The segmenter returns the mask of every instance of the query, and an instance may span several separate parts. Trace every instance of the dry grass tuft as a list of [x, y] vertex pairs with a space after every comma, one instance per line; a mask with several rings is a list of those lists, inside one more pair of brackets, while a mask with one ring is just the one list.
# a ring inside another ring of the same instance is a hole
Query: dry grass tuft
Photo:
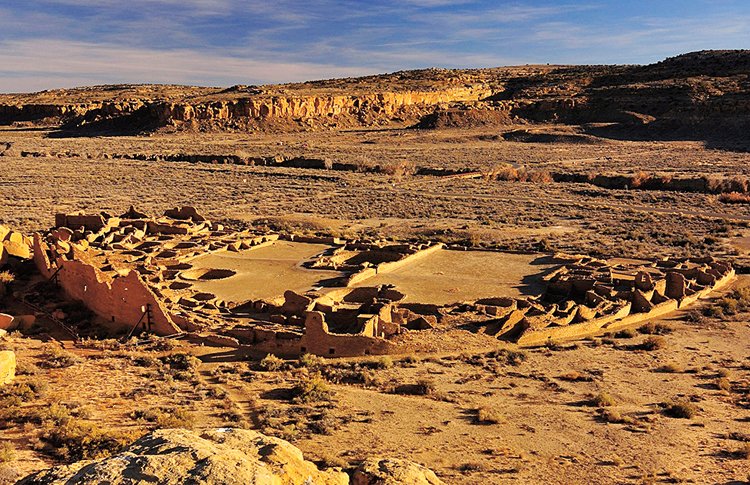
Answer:
[[483, 407], [476, 410], [476, 422], [480, 424], [497, 424], [505, 422], [505, 418], [497, 411], [493, 409], [487, 407]]
[[591, 398], [589, 402], [592, 406], [600, 407], [604, 407], [615, 406], [617, 403], [614, 397], [609, 394], [605, 392], [601, 392]]
[[670, 417], [684, 419], [692, 419], [697, 414], [698, 410], [694, 404], [686, 401], [676, 401], [674, 402], [668, 402], [664, 404], [663, 413]]

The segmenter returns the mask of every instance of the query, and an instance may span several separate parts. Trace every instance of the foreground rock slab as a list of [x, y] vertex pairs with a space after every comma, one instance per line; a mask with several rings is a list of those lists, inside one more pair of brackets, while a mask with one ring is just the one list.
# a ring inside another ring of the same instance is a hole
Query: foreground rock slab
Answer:
[[0, 351], [0, 385], [11, 383], [15, 378], [16, 362], [15, 352], [11, 351]]
[[[337, 470], [321, 471], [313, 463], [304, 459], [301, 451], [286, 441], [250, 430], [219, 428], [202, 432], [195, 432], [182, 429], [158, 430], [141, 438], [120, 454], [97, 461], [83, 461], [42, 471], [27, 477], [17, 483], [26, 485], [41, 484], [65, 485], [86, 484], [158, 484], [295, 485], [347, 485], [351, 480], [346, 473]], [[408, 483], [433, 485], [441, 483], [430, 470], [409, 462], [398, 460], [372, 460], [365, 463], [355, 474], [354, 483], [359, 485]]]

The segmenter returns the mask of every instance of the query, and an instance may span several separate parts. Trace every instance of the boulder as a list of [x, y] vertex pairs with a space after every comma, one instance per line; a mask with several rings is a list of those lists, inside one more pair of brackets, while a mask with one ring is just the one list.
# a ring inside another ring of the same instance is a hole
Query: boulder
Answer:
[[23, 237], [19, 239], [15, 238], [6, 240], [3, 243], [5, 249], [9, 255], [25, 259], [31, 259], [31, 249], [27, 242]]
[[404, 484], [415, 485], [441, 485], [443, 482], [429, 469], [420, 465], [405, 460], [389, 459], [374, 459], [370, 458], [363, 462], [353, 474], [352, 485], [400, 485]]
[[15, 379], [16, 359], [14, 351], [0, 351], [0, 385], [9, 384]]
[[200, 433], [181, 429], [158, 430], [142, 437], [120, 454], [97, 461], [83, 461], [38, 472], [23, 479], [17, 483], [28, 485], [37, 484], [54, 485], [97, 484], [106, 483], [112, 485], [150, 484], [157, 483], [166, 485], [187, 483], [202, 484], [248, 485], [275, 484], [301, 485], [306, 484], [327, 485], [345, 485], [350, 482], [347, 474], [340, 471], [321, 471], [311, 462], [304, 460], [302, 452], [294, 446], [280, 439], [266, 436], [256, 431], [239, 429], [219, 428]]

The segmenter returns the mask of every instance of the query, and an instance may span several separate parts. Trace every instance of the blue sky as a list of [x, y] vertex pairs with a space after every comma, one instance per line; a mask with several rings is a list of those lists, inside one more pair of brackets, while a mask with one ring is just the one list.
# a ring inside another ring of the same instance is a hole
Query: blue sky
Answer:
[[108, 83], [169, 83], [220, 86], [268, 83], [360, 75], [426, 67], [480, 67], [534, 63], [650, 63], [676, 54], [703, 49], [750, 48], [750, 2], [746, 0], [588, 0], [577, 1], [399, 0], [364, 1], [306, 0], [7, 0], [0, 4], [0, 92], [15, 92]]

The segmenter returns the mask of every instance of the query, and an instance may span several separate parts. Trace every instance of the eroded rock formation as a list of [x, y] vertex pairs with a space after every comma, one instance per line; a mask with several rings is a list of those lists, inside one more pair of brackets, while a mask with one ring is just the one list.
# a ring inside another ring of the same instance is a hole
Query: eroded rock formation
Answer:
[[113, 485], [131, 485], [157, 483], [167, 485], [173, 484], [260, 485], [349, 485], [388, 485], [392, 484], [437, 485], [442, 483], [430, 470], [407, 461], [375, 459], [367, 461], [354, 472], [354, 479], [350, 481], [349, 474], [337, 469], [321, 470], [312, 462], [305, 460], [301, 451], [284, 440], [267, 436], [252, 430], [220, 428], [198, 433], [180, 429], [159, 430], [141, 438], [121, 453], [98, 461], [84, 461], [39, 472], [20, 480], [19, 485], [91, 485], [105, 483]]

